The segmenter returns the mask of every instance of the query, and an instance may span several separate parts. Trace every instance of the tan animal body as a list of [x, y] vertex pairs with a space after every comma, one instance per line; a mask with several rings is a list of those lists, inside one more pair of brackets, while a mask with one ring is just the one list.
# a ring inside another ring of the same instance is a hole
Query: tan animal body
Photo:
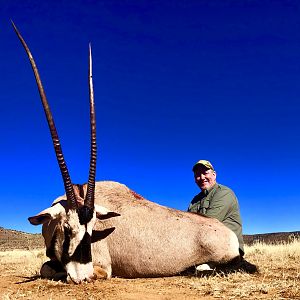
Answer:
[[56, 270], [62, 267], [67, 276], [67, 280], [77, 283], [84, 281], [90, 281], [95, 278], [95, 270], [102, 270], [105, 277], [109, 278], [112, 274], [129, 278], [142, 277], [168, 276], [180, 273], [192, 266], [209, 262], [224, 264], [239, 257], [238, 242], [236, 235], [221, 223], [214, 219], [165, 207], [146, 200], [123, 185], [115, 182], [95, 182], [97, 149], [96, 142], [96, 124], [92, 75], [92, 67], [91, 46], [89, 50], [89, 75], [91, 138], [91, 153], [88, 183], [84, 185], [76, 185], [72, 183], [64, 157], [54, 122], [38, 70], [30, 50], [14, 24], [15, 31], [27, 54], [32, 67], [51, 134], [53, 144], [63, 181], [66, 194], [54, 201], [53, 205], [36, 215], [29, 218], [30, 223], [34, 225], [43, 224], [43, 235], [45, 239], [47, 255], [52, 261], [44, 264], [41, 270], [42, 276], [55, 278]]
[[[212, 262], [221, 264], [226, 263], [239, 256], [239, 245], [236, 235], [219, 221], [215, 219], [162, 206], [141, 197], [124, 185], [116, 182], [108, 181], [96, 182], [95, 197], [95, 203], [105, 207], [110, 211], [118, 212], [121, 216], [104, 220], [97, 220], [92, 232], [96, 240], [97, 234], [101, 239], [92, 243], [92, 255], [93, 265], [101, 266], [107, 273], [108, 277], [112, 275], [130, 278], [168, 276], [178, 274], [193, 266], [205, 263]], [[48, 250], [53, 244], [52, 239], [59, 227], [55, 229], [57, 220], [43, 225], [43, 234]], [[53, 201], [57, 203], [64, 200], [65, 195]], [[104, 231], [108, 233], [107, 237], [102, 239]]]

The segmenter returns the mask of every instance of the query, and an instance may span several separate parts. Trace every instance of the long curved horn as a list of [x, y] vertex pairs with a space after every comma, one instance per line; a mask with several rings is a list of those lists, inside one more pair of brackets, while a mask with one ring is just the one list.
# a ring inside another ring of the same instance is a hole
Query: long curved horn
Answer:
[[36, 64], [30, 51], [26, 43], [13, 22], [11, 21], [15, 31], [25, 50], [27, 54], [31, 64], [37, 84], [39, 92], [45, 113], [50, 131], [55, 151], [57, 159], [62, 176], [66, 193], [67, 199], [69, 206], [73, 209], [77, 209], [77, 204], [72, 184], [68, 170], [64, 158], [56, 128], [48, 102], [46, 96], [40, 77]]
[[95, 181], [96, 169], [97, 150], [96, 137], [96, 119], [95, 115], [94, 96], [93, 86], [92, 71], [92, 61], [91, 44], [89, 44], [89, 85], [90, 107], [90, 112], [91, 134], [91, 153], [90, 164], [88, 184], [86, 197], [85, 198], [85, 205], [90, 208], [94, 208]]

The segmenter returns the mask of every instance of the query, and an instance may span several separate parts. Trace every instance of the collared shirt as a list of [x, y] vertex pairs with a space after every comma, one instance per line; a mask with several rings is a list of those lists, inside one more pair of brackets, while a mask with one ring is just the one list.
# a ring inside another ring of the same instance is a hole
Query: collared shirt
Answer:
[[238, 202], [237, 198], [234, 193], [231, 189], [225, 186], [216, 183], [213, 187], [208, 190], [204, 190], [194, 197], [192, 201], [189, 206], [188, 211], [203, 214], [217, 219], [233, 231], [237, 236], [239, 241], [239, 245], [240, 249], [244, 252], [244, 245], [242, 231], [242, 225], [239, 208]]

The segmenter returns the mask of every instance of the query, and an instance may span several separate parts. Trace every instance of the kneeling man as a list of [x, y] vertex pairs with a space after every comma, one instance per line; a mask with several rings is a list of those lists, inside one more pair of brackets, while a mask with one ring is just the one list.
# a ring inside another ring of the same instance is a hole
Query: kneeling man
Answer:
[[233, 191], [229, 188], [216, 182], [217, 175], [215, 169], [209, 161], [205, 160], [200, 160], [193, 166], [194, 178], [196, 183], [201, 190], [199, 194], [194, 197], [189, 206], [188, 211], [203, 214], [217, 219], [233, 231], [237, 235], [239, 243], [239, 249], [242, 257], [244, 254], [244, 245], [242, 231], [242, 224], [238, 201], [236, 196]]

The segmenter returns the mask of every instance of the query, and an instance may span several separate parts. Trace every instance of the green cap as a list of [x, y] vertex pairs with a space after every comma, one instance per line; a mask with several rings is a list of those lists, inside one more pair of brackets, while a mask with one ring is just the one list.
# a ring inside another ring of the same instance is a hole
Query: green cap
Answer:
[[205, 160], [200, 160], [194, 165], [192, 170], [195, 171], [196, 167], [200, 165], [202, 165], [208, 169], [210, 169], [214, 171], [214, 169], [212, 165], [209, 161]]

